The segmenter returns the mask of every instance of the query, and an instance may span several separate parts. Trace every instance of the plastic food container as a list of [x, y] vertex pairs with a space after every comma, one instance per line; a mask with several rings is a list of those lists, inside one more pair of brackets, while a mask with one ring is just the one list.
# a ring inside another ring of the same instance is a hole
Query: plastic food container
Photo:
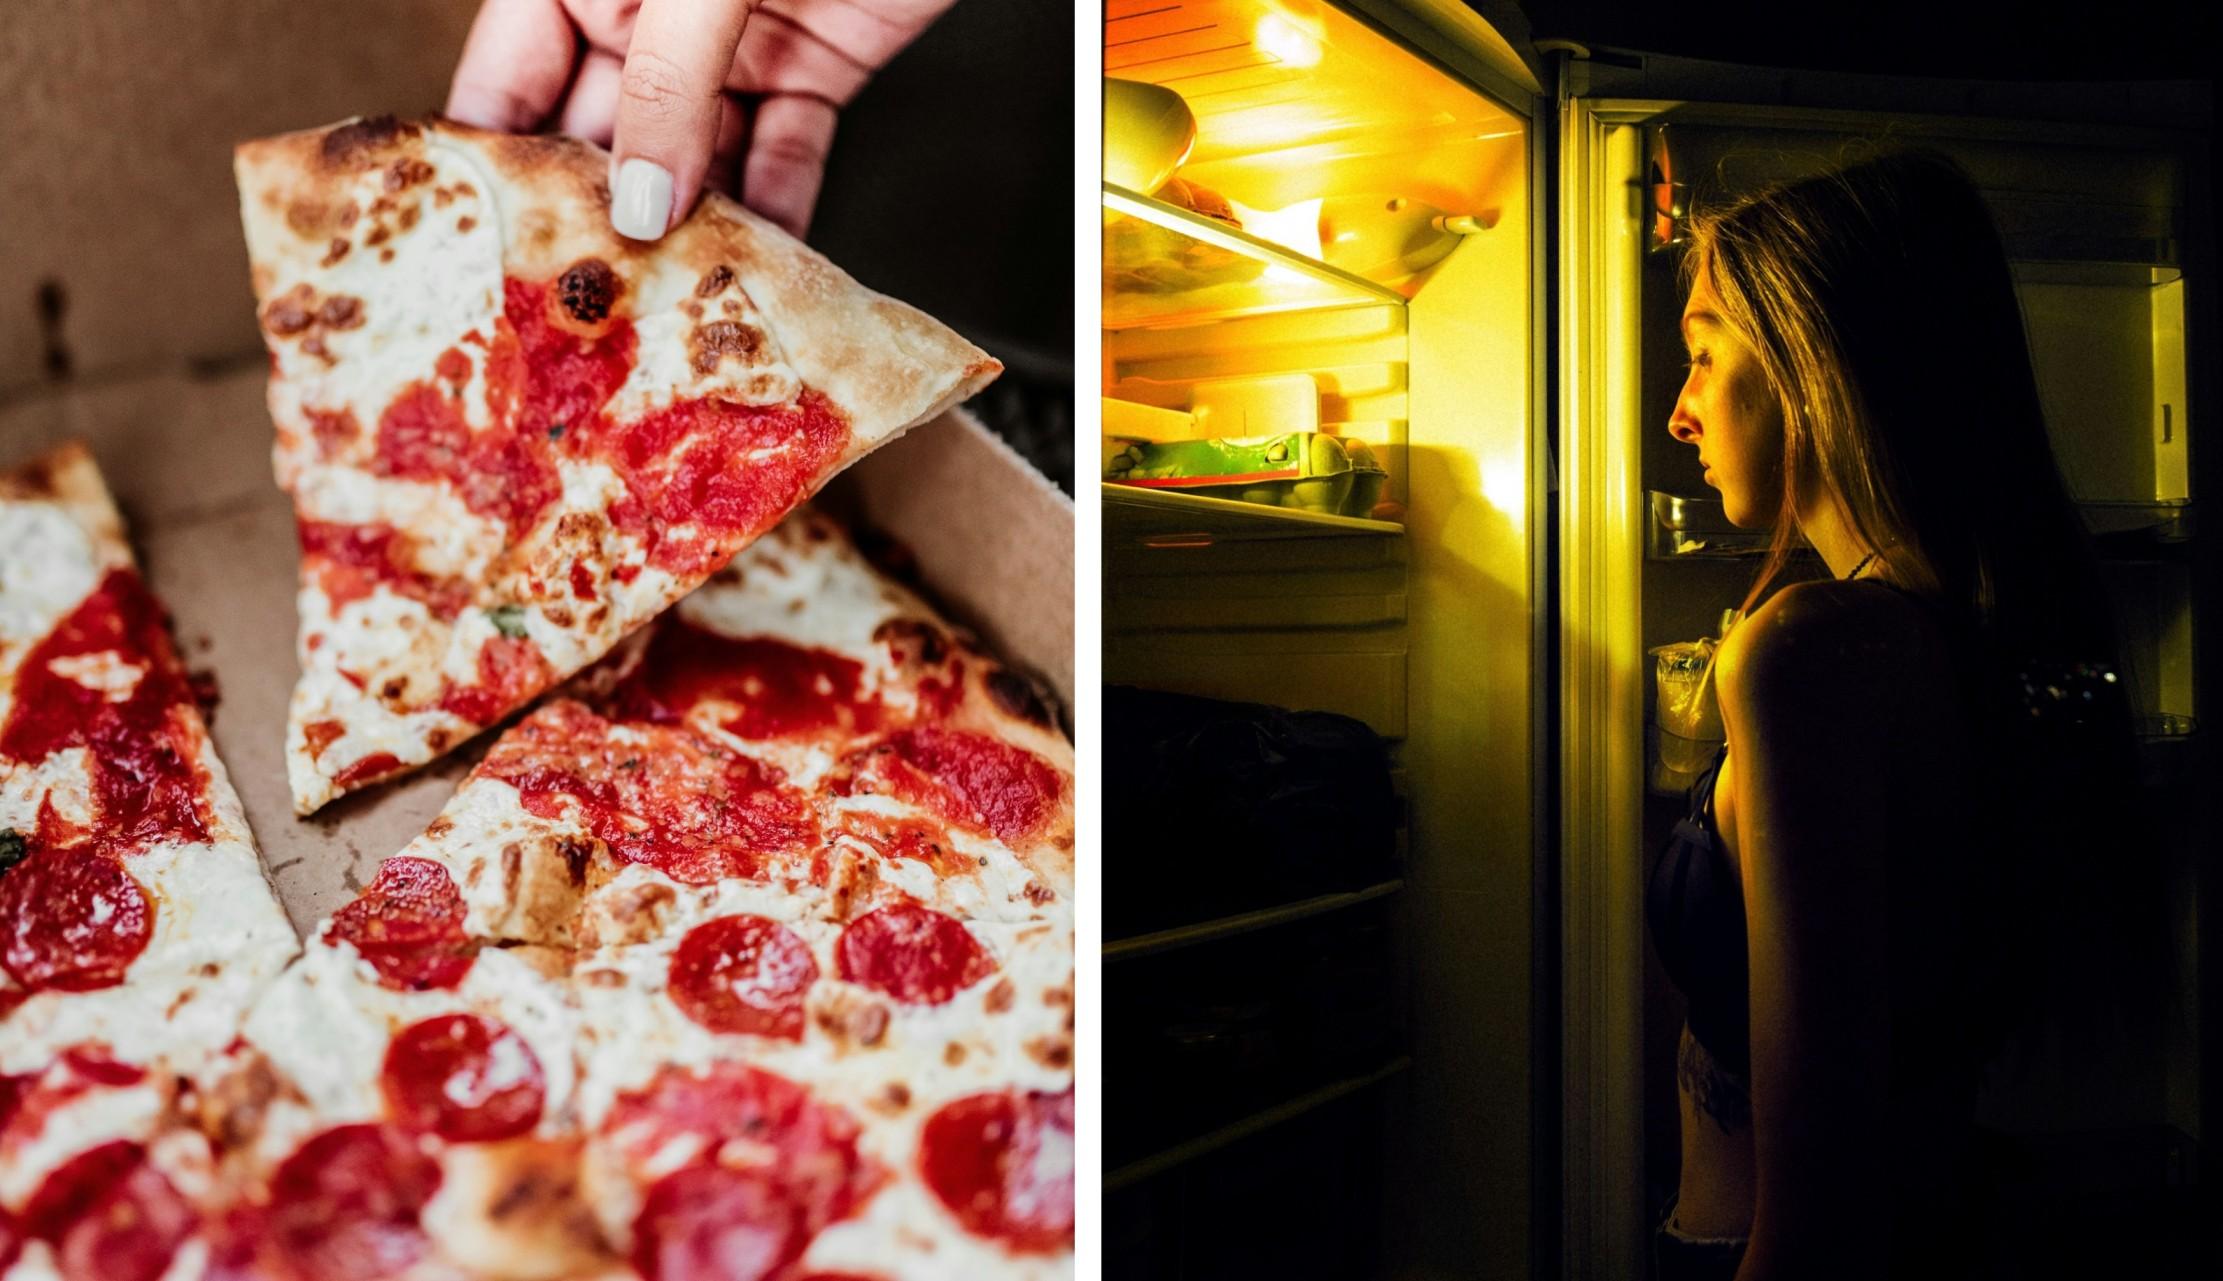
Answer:
[[1176, 490], [1230, 500], [1337, 515], [1366, 516], [1380, 500], [1387, 475], [1364, 442], [1312, 432], [1293, 432], [1242, 438], [1131, 444], [1105, 460], [1104, 481], [1144, 488]]

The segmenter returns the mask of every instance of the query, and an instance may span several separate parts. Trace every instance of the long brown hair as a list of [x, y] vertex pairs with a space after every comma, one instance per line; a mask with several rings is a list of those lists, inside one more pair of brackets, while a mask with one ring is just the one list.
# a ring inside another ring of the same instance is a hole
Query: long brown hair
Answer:
[[2142, 914], [2151, 904], [2129, 891], [2095, 897], [2090, 856], [2129, 838], [2137, 770], [2127, 683], [2121, 676], [2098, 560], [2053, 456], [2010, 266], [1982, 195], [1954, 160], [1932, 151], [1898, 151], [1763, 191], [1695, 219], [1682, 268], [1686, 283], [1703, 272], [1721, 301], [1724, 321], [1749, 344], [1782, 408], [1782, 502], [1769, 553], [1744, 603], [1748, 612], [1780, 581], [1797, 548], [1795, 511], [1801, 492], [1838, 504], [1860, 536], [1883, 553], [1895, 580], [1930, 604], [1955, 640], [1992, 801], [1991, 846], [1976, 865], [1984, 914], [1968, 941], [1986, 998], [1999, 1017], [1981, 1039], [1988, 1050], [2050, 1006], [2121, 1003], [2122, 992], [2066, 991], [2114, 980], [2085, 964], [2096, 946], [2121, 961], [2154, 936]]

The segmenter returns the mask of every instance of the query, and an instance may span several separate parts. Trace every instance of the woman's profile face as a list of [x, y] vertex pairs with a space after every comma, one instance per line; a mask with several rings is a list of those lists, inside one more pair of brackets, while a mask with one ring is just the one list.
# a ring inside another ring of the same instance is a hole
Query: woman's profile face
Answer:
[[1721, 320], [1723, 309], [1710, 281], [1710, 269], [1700, 270], [1682, 315], [1682, 333], [1690, 358], [1689, 371], [1667, 427], [1678, 441], [1697, 447], [1707, 483], [1721, 492], [1727, 519], [1741, 529], [1769, 526], [1780, 509], [1783, 419], [1753, 350]]

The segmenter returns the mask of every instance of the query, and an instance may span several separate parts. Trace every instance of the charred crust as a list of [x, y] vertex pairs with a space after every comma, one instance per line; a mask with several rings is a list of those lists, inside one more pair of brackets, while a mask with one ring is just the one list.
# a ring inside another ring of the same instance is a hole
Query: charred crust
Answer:
[[417, 125], [406, 123], [389, 114], [365, 118], [334, 127], [324, 134], [319, 147], [319, 160], [328, 168], [343, 169], [360, 168], [374, 156], [402, 138], [414, 136], [419, 132]]
[[583, 886], [587, 869], [591, 861], [593, 848], [591, 843], [569, 839], [562, 839], [557, 842], [557, 852], [563, 860], [567, 875], [573, 887]]
[[697, 374], [707, 375], [713, 372], [727, 355], [737, 355], [745, 364], [754, 360], [762, 348], [762, 333], [747, 325], [734, 320], [720, 320], [697, 326], [691, 333], [692, 365]]
[[888, 645], [892, 657], [900, 663], [913, 663], [936, 666], [943, 662], [948, 653], [943, 633], [937, 628], [922, 620], [910, 618], [895, 618], [880, 624], [873, 633], [873, 642]]
[[1043, 1066], [1052, 1070], [1064, 1070], [1072, 1065], [1072, 1046], [1062, 1038], [1044, 1037], [1030, 1042], [1024, 1047], [1027, 1053]]
[[728, 266], [721, 264], [714, 267], [702, 277], [697, 286], [695, 293], [698, 298], [708, 298], [726, 289], [734, 281], [734, 274]]
[[435, 818], [426, 828], [424, 834], [428, 839], [437, 840], [448, 834], [454, 827], [453, 821], [443, 816]]
[[561, 304], [570, 316], [581, 324], [596, 325], [607, 319], [622, 291], [622, 283], [610, 265], [598, 258], [586, 258], [563, 271], [558, 283], [558, 294]]
[[363, 307], [360, 299], [350, 295], [336, 294], [326, 299], [319, 309], [316, 318], [319, 324], [330, 329], [344, 330], [359, 327], [363, 322]]
[[1005, 713], [1040, 728], [1049, 728], [1050, 715], [1046, 705], [1030, 682], [1006, 668], [996, 667], [986, 675], [986, 687], [996, 706]]
[[346, 257], [351, 249], [351, 243], [343, 237], [335, 237], [329, 244], [326, 254], [320, 262], [320, 267], [330, 268]]
[[436, 174], [433, 166], [419, 157], [405, 156], [396, 160], [386, 169], [383, 180], [384, 189], [389, 192], [398, 192], [430, 180]]
[[268, 332], [281, 337], [290, 337], [309, 329], [315, 318], [309, 306], [314, 296], [307, 285], [299, 285], [265, 304], [261, 321]]

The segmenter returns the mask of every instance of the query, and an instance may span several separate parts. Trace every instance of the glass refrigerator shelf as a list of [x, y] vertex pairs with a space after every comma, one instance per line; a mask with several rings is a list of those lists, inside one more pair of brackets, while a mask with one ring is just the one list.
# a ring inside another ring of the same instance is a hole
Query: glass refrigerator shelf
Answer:
[[1102, 325], [1105, 330], [1179, 326], [1288, 311], [1406, 303], [1400, 293], [1209, 218], [1106, 182], [1103, 188], [1104, 301]]
[[1322, 513], [1164, 490], [1146, 489], [1106, 482], [1101, 487], [1103, 502], [1103, 531], [1107, 546], [1132, 545], [1155, 549], [1199, 548], [1225, 542], [1332, 537], [1402, 535], [1405, 527], [1394, 522]]

